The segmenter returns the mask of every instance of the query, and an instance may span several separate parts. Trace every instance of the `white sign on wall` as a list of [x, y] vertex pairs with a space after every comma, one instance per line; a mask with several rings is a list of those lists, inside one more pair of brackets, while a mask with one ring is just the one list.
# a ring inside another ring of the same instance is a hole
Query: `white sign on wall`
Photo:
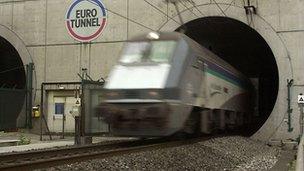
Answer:
[[300, 104], [304, 104], [304, 95], [298, 95], [298, 103]]
[[75, 0], [71, 5], [68, 10], [66, 16], [66, 26], [69, 33], [73, 38], [81, 42], [89, 42], [97, 38], [103, 31], [106, 25], [107, 21], [107, 14], [106, 9], [101, 0]]

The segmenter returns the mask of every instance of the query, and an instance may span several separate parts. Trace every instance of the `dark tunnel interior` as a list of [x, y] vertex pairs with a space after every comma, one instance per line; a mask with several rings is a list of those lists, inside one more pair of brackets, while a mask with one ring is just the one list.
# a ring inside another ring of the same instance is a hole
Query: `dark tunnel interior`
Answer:
[[25, 88], [25, 83], [26, 81], [25, 76], [25, 72], [22, 61], [18, 53], [14, 47], [6, 40], [4, 38], [0, 37], [0, 52], [1, 56], [0, 65], [0, 88], [13, 89], [21, 89]]
[[5, 39], [0, 36], [0, 57], [1, 55], [0, 62], [0, 131], [7, 130], [15, 130], [17, 126], [17, 119], [22, 109], [25, 102], [25, 96], [26, 78], [24, 65], [21, 58], [20, 58], [19, 54], [12, 44]]
[[266, 121], [272, 111], [277, 98], [278, 88], [278, 70], [274, 55], [273, 55], [272, 51], [266, 42], [259, 33], [247, 25], [237, 20], [225, 17], [205, 17], [191, 21], [185, 24], [185, 34], [213, 52], [247, 76], [249, 78], [254, 78], [256, 83], [255, 87], [257, 88], [256, 95], [255, 115], [257, 116], [258, 120], [253, 131], [256, 132]]

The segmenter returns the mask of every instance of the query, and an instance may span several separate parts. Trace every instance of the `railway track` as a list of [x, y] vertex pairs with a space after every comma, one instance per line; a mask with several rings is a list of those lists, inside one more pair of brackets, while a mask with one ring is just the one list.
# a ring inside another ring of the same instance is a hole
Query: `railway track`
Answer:
[[178, 146], [196, 143], [197, 142], [206, 140], [212, 137], [200, 137], [198, 138], [193, 138], [185, 140], [173, 140], [165, 138], [157, 139], [136, 140], [123, 142], [104, 144], [84, 146], [75, 146], [67, 148], [54, 149], [31, 151], [25, 152], [11, 153], [0, 155], [0, 170], [30, 170], [49, 167], [59, 165], [72, 163], [91, 159], [102, 158], [131, 153], [149, 150]]

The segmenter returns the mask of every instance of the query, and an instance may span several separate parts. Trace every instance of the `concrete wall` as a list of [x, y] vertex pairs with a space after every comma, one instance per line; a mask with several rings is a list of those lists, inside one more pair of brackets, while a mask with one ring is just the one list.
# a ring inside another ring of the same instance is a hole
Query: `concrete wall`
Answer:
[[[82, 68], [88, 68], [89, 73], [93, 79], [98, 79], [101, 77], [106, 77], [117, 58], [122, 46], [123, 42], [134, 35], [154, 30], [163, 30], [172, 31], [180, 26], [174, 6], [164, 3], [164, 0], [159, 0], [147, 1], [155, 6], [158, 10], [151, 6], [143, 0], [103, 0], [103, 2], [110, 11], [108, 13], [108, 23], [102, 35], [90, 44], [80, 44], [71, 38], [66, 29], [65, 24], [65, 14], [72, 0], [0, 0], [0, 24], [4, 26], [19, 36], [30, 53], [30, 55], [36, 66], [36, 74], [37, 82], [35, 82], [37, 89], [36, 104], [40, 101], [39, 89], [41, 82], [66, 81], [80, 81], [76, 74], [80, 72]], [[296, 100], [298, 93], [303, 92], [304, 78], [303, 74], [304, 54], [303, 48], [304, 42], [304, 0], [252, 0], [252, 4], [256, 6], [259, 14], [254, 16], [254, 27], [264, 38], [272, 49], [277, 61], [279, 67], [280, 81], [280, 92], [273, 112], [266, 123], [253, 137], [262, 140], [296, 138], [299, 133], [299, 112]], [[186, 22], [198, 18], [206, 16], [226, 16], [243, 22], [248, 23], [243, 6], [243, 0], [216, 0], [218, 5], [214, 4], [214, 0], [194, 0], [196, 7], [195, 9], [190, 3], [184, 3], [179, 5], [183, 18]], [[294, 129], [292, 133], [287, 132], [287, 123], [283, 120], [287, 118], [287, 102], [286, 79], [293, 79], [296, 86], [292, 87], [292, 106], [294, 109], [292, 115], [292, 125]], [[114, 13], [130, 18], [132, 20], [128, 20]], [[221, 7], [225, 14], [222, 14]]]

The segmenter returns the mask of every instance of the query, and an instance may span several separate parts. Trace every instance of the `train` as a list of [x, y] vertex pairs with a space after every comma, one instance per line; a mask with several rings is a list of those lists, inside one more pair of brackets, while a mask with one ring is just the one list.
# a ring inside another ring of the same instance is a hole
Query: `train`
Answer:
[[252, 91], [253, 87], [249, 79], [240, 72], [212, 52], [184, 34], [176, 32], [151, 32], [147, 34], [137, 36], [129, 40], [125, 45], [123, 49], [118, 62], [112, 69], [104, 86], [103, 91], [102, 99], [100, 103], [96, 108], [97, 115], [102, 116], [103, 120], [110, 125], [110, 134], [120, 136], [149, 137], [157, 137], [168, 136], [180, 133], [194, 134], [198, 133], [209, 134], [215, 132], [233, 129], [239, 129], [246, 124], [250, 124], [252, 116]]

